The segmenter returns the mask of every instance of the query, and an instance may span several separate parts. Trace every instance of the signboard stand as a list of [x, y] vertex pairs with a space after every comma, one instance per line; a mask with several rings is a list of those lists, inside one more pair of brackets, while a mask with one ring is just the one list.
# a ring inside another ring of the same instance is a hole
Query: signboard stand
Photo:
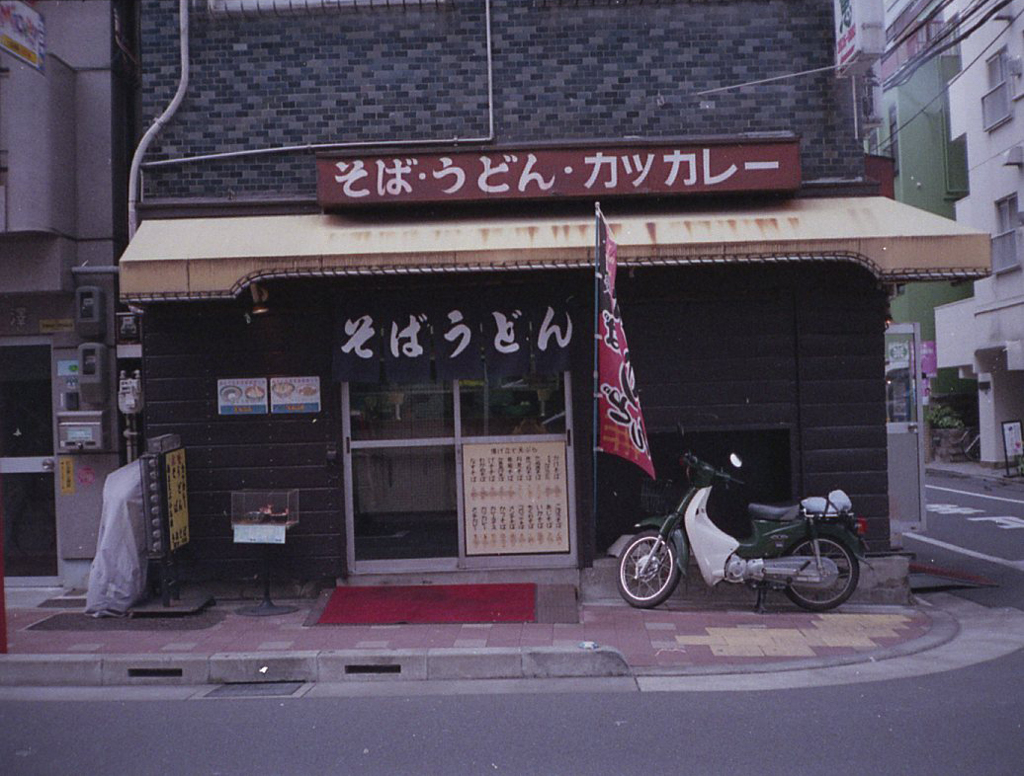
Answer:
[[294, 606], [282, 606], [273, 603], [270, 592], [270, 563], [271, 543], [263, 543], [262, 553], [263, 601], [255, 606], [239, 608], [236, 613], [240, 615], [251, 616], [267, 616], [291, 613], [297, 611], [298, 607]]
[[[185, 493], [184, 451], [177, 439], [170, 435], [149, 440], [146, 453], [142, 457], [142, 477], [147, 529], [147, 547], [149, 558], [159, 562], [159, 583], [162, 605], [166, 608], [172, 607], [172, 600], [179, 601], [181, 597], [180, 582], [173, 556], [173, 551], [188, 541], [187, 526], [187, 500]], [[181, 509], [185, 511], [183, 537], [177, 523]]]
[[280, 606], [273, 603], [270, 591], [270, 561], [272, 545], [284, 545], [287, 529], [298, 523], [299, 511], [298, 490], [282, 491], [235, 491], [231, 493], [231, 515], [234, 544], [262, 544], [261, 572], [263, 579], [263, 601], [257, 605], [238, 609], [237, 614], [249, 616], [267, 616], [291, 613], [299, 608], [294, 606]]

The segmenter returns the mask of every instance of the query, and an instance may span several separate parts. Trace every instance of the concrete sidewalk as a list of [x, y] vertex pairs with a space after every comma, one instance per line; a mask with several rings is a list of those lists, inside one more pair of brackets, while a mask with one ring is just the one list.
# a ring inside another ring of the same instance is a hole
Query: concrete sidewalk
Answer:
[[262, 617], [243, 616], [236, 611], [252, 601], [220, 601], [195, 616], [95, 620], [84, 615], [82, 599], [47, 600], [44, 605], [8, 605], [9, 655], [0, 656], [0, 686], [56, 685], [77, 686], [295, 681], [332, 681], [523, 678], [713, 674], [789, 670], [877, 660], [927, 649], [953, 638], [957, 624], [938, 612], [910, 606], [847, 605], [834, 612], [818, 615], [794, 608], [780, 593], [769, 599], [770, 614], [754, 614], [749, 602], [734, 600], [711, 601], [691, 591], [676, 594], [667, 605], [653, 610], [637, 610], [616, 599], [585, 600], [578, 605], [579, 623], [551, 623], [331, 626], [309, 624], [315, 600], [277, 601], [298, 607], [294, 613]]
[[[934, 607], [912, 605], [905, 564], [879, 562], [874, 569], [862, 565], [861, 587], [853, 600], [834, 612], [818, 615], [795, 608], [781, 593], [771, 594], [768, 615], [753, 614], [754, 592], [726, 585], [709, 591], [699, 581], [683, 586], [665, 605], [653, 610], [633, 610], [618, 597], [605, 567], [615, 562], [604, 558], [581, 577], [577, 623], [546, 623], [350, 626], [319, 626], [309, 622], [318, 602], [308, 599], [274, 601], [298, 607], [294, 613], [265, 617], [242, 616], [236, 610], [254, 602], [224, 598], [197, 616], [92, 620], [83, 614], [84, 596], [70, 598], [53, 589], [47, 596], [20, 589], [8, 590], [8, 655], [0, 657], [0, 686], [65, 686], [186, 685], [239, 682], [553, 678], [558, 677], [748, 675], [874, 662], [940, 647], [958, 635], [957, 617]], [[934, 464], [929, 471], [1001, 480], [1003, 473], [972, 463]]]

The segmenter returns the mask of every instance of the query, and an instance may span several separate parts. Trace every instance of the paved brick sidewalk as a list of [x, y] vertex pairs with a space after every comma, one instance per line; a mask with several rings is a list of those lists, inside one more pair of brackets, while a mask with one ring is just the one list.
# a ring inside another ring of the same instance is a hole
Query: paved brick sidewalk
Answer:
[[229, 652], [281, 654], [300, 651], [345, 650], [380, 651], [442, 648], [469, 649], [554, 647], [572, 650], [587, 642], [618, 650], [634, 672], [747, 667], [796, 661], [868, 658], [884, 650], [925, 637], [933, 627], [931, 617], [912, 607], [844, 607], [836, 613], [820, 614], [784, 609], [761, 615], [739, 609], [711, 610], [678, 607], [641, 611], [615, 601], [581, 604], [578, 624], [547, 624], [531, 623], [356, 626], [306, 626], [314, 601], [277, 601], [299, 606], [295, 613], [265, 617], [244, 616], [235, 612], [244, 602], [219, 602], [198, 615], [179, 618], [145, 618], [92, 620], [77, 610], [29, 607], [8, 609], [8, 642], [11, 655], [71, 654], [104, 656], [123, 655], [201, 656]]

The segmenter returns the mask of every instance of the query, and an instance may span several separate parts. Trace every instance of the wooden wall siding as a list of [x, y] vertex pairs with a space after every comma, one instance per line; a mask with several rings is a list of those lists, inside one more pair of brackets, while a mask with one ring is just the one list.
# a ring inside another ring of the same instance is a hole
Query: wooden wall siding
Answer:
[[[239, 577], [256, 572], [260, 548], [233, 545], [230, 524], [230, 492], [242, 489], [300, 489], [300, 524], [289, 530], [286, 545], [275, 553], [275, 571], [303, 580], [340, 575], [344, 556], [341, 481], [341, 462], [327, 463], [327, 445], [340, 443], [339, 389], [330, 379], [330, 352], [331, 320], [325, 309], [294, 312], [279, 311], [246, 320], [244, 303], [189, 303], [151, 306], [146, 312], [144, 326], [145, 434], [179, 433], [187, 450], [192, 568], [193, 576]], [[266, 377], [287, 375], [319, 375], [321, 380], [323, 410], [315, 415], [218, 416], [216, 380], [233, 377]]]
[[[678, 421], [691, 431], [788, 429], [791, 443], [792, 497], [842, 488], [851, 494], [858, 512], [868, 517], [872, 549], [888, 548], [888, 516], [883, 346], [885, 297], [870, 275], [854, 266], [806, 263], [798, 266], [647, 269], [619, 273], [619, 297], [649, 433], [671, 432]], [[636, 518], [640, 474], [611, 465], [608, 482], [602, 474], [598, 547], [630, 529]], [[725, 527], [741, 531], [744, 516], [721, 519]], [[659, 471], [661, 477], [676, 477], [677, 471]]]
[[[870, 524], [872, 549], [888, 548], [883, 326], [885, 297], [868, 274], [855, 266], [810, 264], [795, 266], [644, 268], [619, 274], [619, 296], [649, 432], [666, 435], [681, 421], [692, 432], [781, 430], [790, 436], [791, 495], [823, 493], [836, 487], [846, 489]], [[194, 574], [234, 578], [256, 572], [257, 550], [232, 545], [229, 516], [231, 490], [246, 488], [300, 488], [302, 519], [278, 554], [280, 572], [305, 579], [345, 573], [342, 462], [327, 464], [327, 445], [341, 443], [340, 387], [331, 380], [331, 296], [340, 289], [359, 294], [418, 288], [428, 295], [438, 279], [413, 278], [363, 282], [306, 281], [272, 286], [272, 300], [285, 301], [275, 313], [245, 323], [245, 302], [154, 304], [147, 309], [144, 325], [145, 434], [179, 433], [188, 452]], [[592, 491], [592, 352], [590, 319], [573, 359], [577, 508], [581, 563], [587, 564], [639, 518], [640, 469], [608, 456], [600, 456], [598, 514], [595, 519]], [[223, 377], [320, 375], [324, 407], [318, 415], [223, 417], [217, 415], [216, 380]], [[550, 283], [561, 283], [592, 299], [592, 278], [586, 273], [552, 273]], [[483, 282], [510, 287], [537, 282], [537, 276], [489, 276]], [[456, 278], [440, 284], [471, 283], [473, 278]], [[679, 473], [663, 466], [660, 476], [677, 477]]]

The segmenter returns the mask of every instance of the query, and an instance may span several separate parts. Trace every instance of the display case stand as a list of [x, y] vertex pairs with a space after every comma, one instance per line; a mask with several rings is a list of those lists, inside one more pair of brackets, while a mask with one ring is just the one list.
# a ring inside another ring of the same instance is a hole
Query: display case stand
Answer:
[[248, 616], [265, 616], [280, 615], [295, 612], [299, 608], [295, 606], [282, 606], [274, 604], [271, 599], [270, 588], [270, 562], [271, 544], [264, 544], [262, 551], [263, 601], [257, 605], [238, 609], [236, 614]]

